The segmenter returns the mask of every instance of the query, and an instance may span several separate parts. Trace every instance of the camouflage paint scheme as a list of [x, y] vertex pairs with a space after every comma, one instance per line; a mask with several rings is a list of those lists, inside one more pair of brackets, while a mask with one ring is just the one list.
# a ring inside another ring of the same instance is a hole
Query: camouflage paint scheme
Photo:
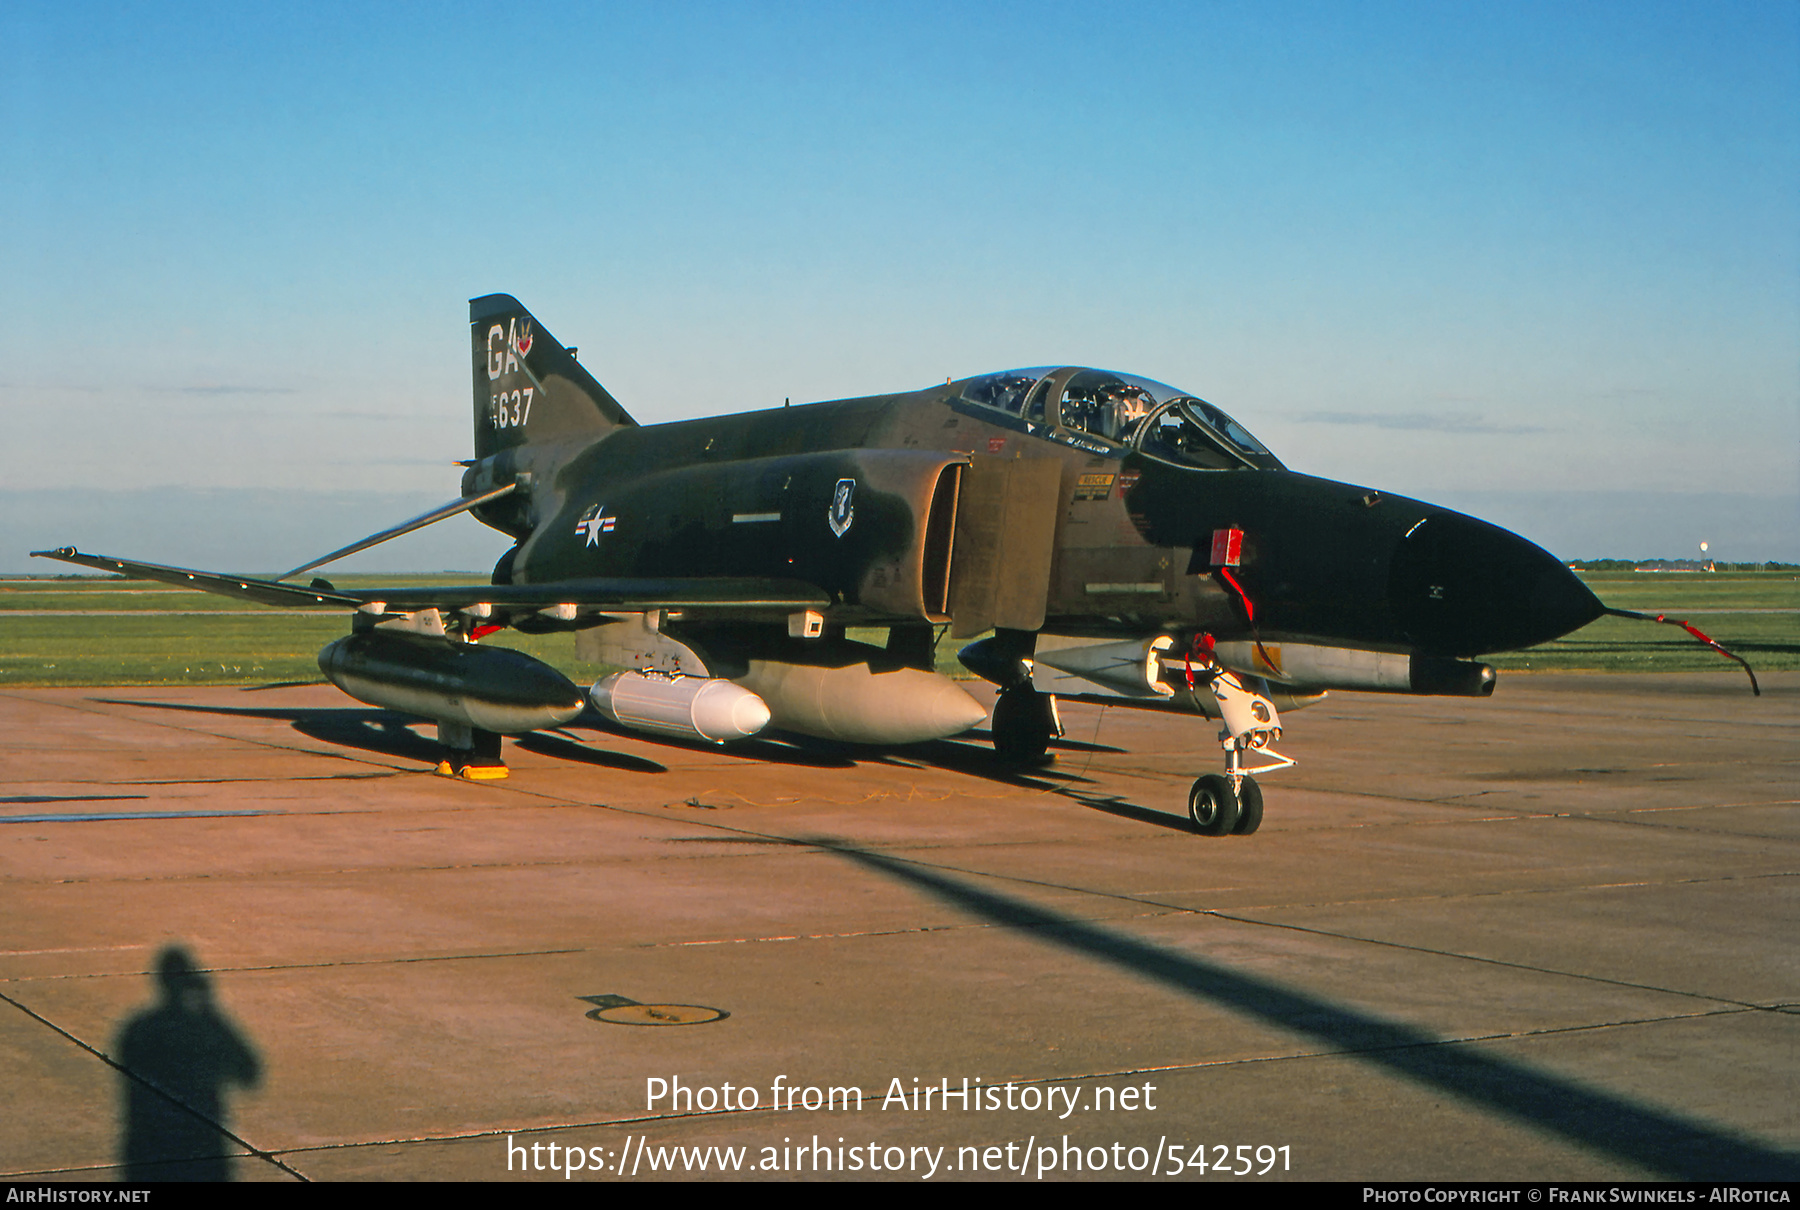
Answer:
[[[1493, 671], [1467, 657], [1547, 642], [1600, 616], [1603, 605], [1554, 557], [1512, 533], [1429, 504], [1291, 472], [1238, 423], [1209, 403], [1147, 379], [1072, 366], [1001, 372], [906, 392], [642, 427], [514, 297], [490, 294], [470, 302], [474, 441], [459, 500], [269, 581], [56, 550], [43, 556], [271, 604], [336, 604], [355, 610], [352, 635], [320, 653], [328, 677], [363, 700], [438, 717], [450, 748], [498, 752], [498, 735], [564, 722], [582, 709], [582, 692], [553, 670], [466, 648], [494, 628], [578, 632], [578, 652], [645, 673], [726, 678], [767, 697], [777, 727], [864, 742], [902, 742], [965, 730], [986, 712], [932, 669], [938, 639], [994, 635], [961, 651], [962, 662], [1003, 689], [994, 717], [995, 744], [1029, 759], [1056, 730], [1054, 705], [1035, 677], [1136, 704], [1219, 715], [1211, 694], [1197, 691], [1187, 655], [1200, 647], [1287, 710], [1331, 686], [1477, 695], [1492, 691]], [[463, 510], [516, 539], [487, 584], [343, 591], [322, 580], [286, 582], [303, 571]], [[885, 650], [845, 639], [848, 626], [890, 628]], [[1185, 694], [1163, 678], [1185, 672]]]
[[[525, 478], [528, 489], [476, 510], [478, 517], [521, 542], [497, 570], [497, 582], [543, 585], [594, 578], [735, 577], [798, 581], [822, 591], [833, 627], [951, 623], [957, 637], [1003, 628], [1099, 637], [1207, 631], [1222, 641], [1255, 637], [1451, 658], [1534, 645], [1598, 617], [1602, 606], [1558, 560], [1514, 534], [1429, 504], [1289, 472], [1272, 455], [1195, 452], [1183, 466], [1059, 422], [1054, 400], [1039, 421], [969, 399], [970, 378], [923, 390], [640, 427], [514, 299], [498, 294], [471, 303], [478, 457], [463, 479], [465, 497]], [[992, 511], [967, 507], [978, 481], [1003, 474], [1006, 462], [1048, 463], [1050, 484], [1041, 491], [987, 493], [1012, 506], [1013, 523], [992, 542], [978, 532]], [[1255, 627], [1206, 559], [1213, 530], [1230, 528], [1245, 535], [1237, 578], [1254, 609]], [[949, 550], [928, 541], [936, 494], [947, 472], [963, 479]], [[966, 588], [983, 577], [1039, 600], [1000, 618], [985, 616]], [[854, 521], [841, 536], [829, 524], [835, 487], [854, 481]], [[514, 424], [495, 417], [526, 389], [533, 392], [532, 412]], [[596, 538], [580, 526], [595, 508], [614, 523]], [[935, 566], [948, 556], [947, 586], [933, 583]]]

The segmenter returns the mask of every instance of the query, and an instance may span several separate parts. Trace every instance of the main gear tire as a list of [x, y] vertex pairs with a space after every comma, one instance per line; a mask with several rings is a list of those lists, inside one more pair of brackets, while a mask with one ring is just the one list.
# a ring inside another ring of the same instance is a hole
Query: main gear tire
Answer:
[[991, 733], [996, 754], [1007, 763], [1023, 764], [1038, 763], [1045, 759], [1049, 744], [1056, 731], [1052, 700], [1049, 695], [1025, 688], [1003, 691], [996, 701], [991, 722]]

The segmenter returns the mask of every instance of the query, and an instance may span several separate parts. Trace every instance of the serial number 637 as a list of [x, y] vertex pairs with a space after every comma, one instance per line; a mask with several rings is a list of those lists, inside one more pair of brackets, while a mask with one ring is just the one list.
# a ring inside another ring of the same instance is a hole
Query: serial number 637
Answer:
[[499, 429], [522, 426], [528, 420], [534, 388], [528, 387], [521, 390], [514, 390], [491, 395], [491, 409], [494, 428]]

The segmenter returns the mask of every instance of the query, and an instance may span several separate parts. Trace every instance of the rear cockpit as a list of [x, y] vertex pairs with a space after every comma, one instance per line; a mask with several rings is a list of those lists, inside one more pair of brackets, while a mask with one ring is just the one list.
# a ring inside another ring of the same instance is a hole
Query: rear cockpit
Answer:
[[1040, 367], [984, 375], [960, 381], [960, 400], [1008, 416], [1031, 434], [1094, 452], [1122, 456], [1133, 451], [1178, 466], [1202, 469], [1284, 469], [1279, 460], [1237, 421], [1213, 405], [1167, 385], [1138, 376], [1078, 367]]

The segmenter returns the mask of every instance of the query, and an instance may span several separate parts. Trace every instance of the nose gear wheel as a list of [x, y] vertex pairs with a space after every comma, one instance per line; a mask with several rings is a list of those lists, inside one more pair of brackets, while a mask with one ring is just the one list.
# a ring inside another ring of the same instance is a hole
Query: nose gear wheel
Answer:
[[1222, 836], [1229, 834], [1235, 829], [1239, 814], [1239, 804], [1228, 779], [1221, 774], [1205, 774], [1195, 781], [1189, 794], [1189, 814], [1195, 829], [1203, 835]]
[[[1227, 764], [1224, 774], [1205, 774], [1193, 783], [1189, 797], [1189, 815], [1197, 832], [1208, 836], [1251, 835], [1259, 829], [1263, 816], [1263, 793], [1252, 775], [1293, 766], [1297, 762], [1280, 754], [1270, 746], [1281, 734], [1280, 720], [1263, 681], [1239, 676], [1211, 661], [1203, 673], [1218, 704], [1223, 725], [1218, 736]], [[1251, 768], [1244, 765], [1245, 754], [1253, 750], [1268, 760]], [[1198, 676], [1190, 671], [1190, 690]]]

